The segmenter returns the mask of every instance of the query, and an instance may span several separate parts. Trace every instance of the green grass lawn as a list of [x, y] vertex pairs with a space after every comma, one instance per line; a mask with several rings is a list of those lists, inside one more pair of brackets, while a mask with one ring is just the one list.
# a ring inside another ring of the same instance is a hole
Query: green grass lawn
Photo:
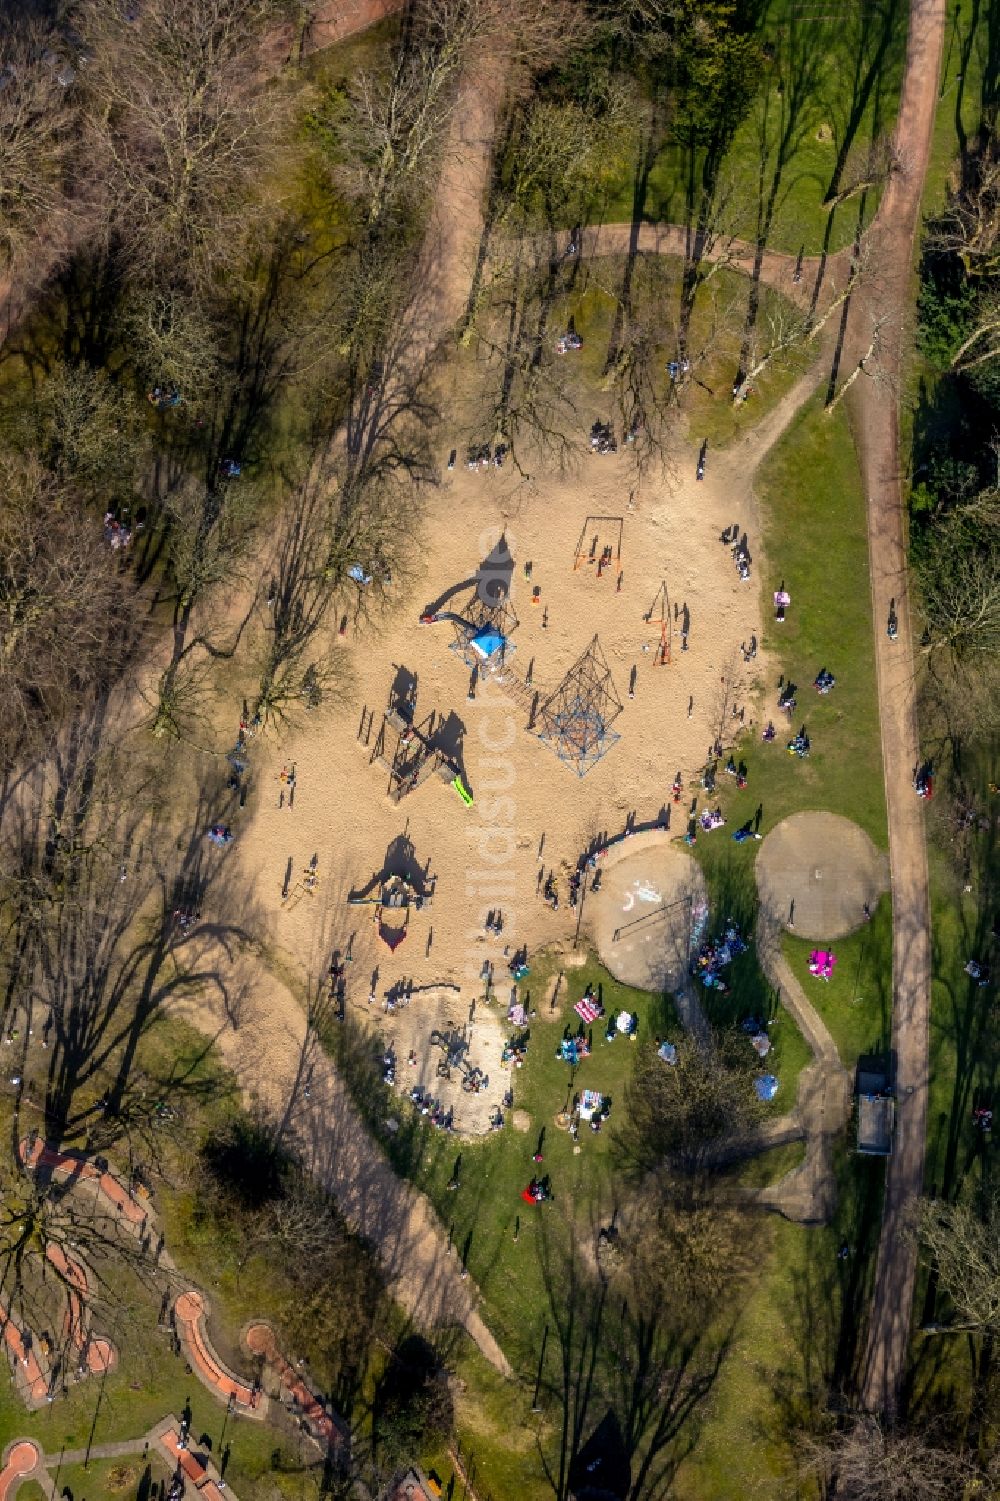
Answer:
[[743, 1187], [756, 1188], [770, 1186], [800, 1166], [805, 1156], [807, 1144], [803, 1141], [794, 1141], [771, 1149], [741, 1163], [735, 1164], [725, 1175]]
[[57, 1487], [57, 1497], [68, 1493], [67, 1501], [128, 1501], [134, 1501], [138, 1494], [149, 1497], [151, 1487], [169, 1481], [173, 1472], [165, 1457], [152, 1450], [144, 1461], [141, 1452], [135, 1455], [111, 1460], [91, 1460], [88, 1469], [81, 1464], [66, 1464], [49, 1469], [49, 1475]]
[[[858, 199], [830, 212], [825, 206], [842, 141], [854, 140], [859, 147], [893, 128], [905, 50], [907, 11], [899, 2], [877, 8], [831, 3], [807, 11], [793, 0], [773, 0], [765, 8], [758, 32], [768, 55], [761, 72], [758, 92], [732, 141], [721, 168], [721, 180], [736, 187], [733, 221], [738, 233], [753, 241], [763, 232], [770, 248], [811, 254], [849, 244], [857, 227]], [[703, 156], [673, 138], [663, 145], [650, 174], [643, 214], [650, 220], [687, 222], [688, 182], [699, 182]], [[607, 220], [631, 218], [634, 188], [630, 177], [611, 190], [604, 210]], [[865, 202], [866, 221], [878, 205], [875, 191]]]
[[[748, 278], [735, 271], [721, 270], [713, 278], [709, 289], [696, 299], [689, 335], [690, 347], [709, 351], [698, 367], [698, 380], [687, 383], [683, 389], [681, 411], [691, 432], [708, 439], [713, 450], [738, 440], [747, 430], [758, 424], [785, 394], [814, 357], [815, 350], [801, 346], [766, 368], [754, 387], [754, 401], [734, 406], [731, 397], [732, 380], [739, 358], [743, 314], [752, 288]], [[580, 410], [586, 413], [588, 427], [597, 393], [605, 388], [608, 352], [611, 343], [616, 304], [614, 293], [621, 283], [625, 260], [610, 257], [585, 264], [580, 285], [561, 299], [552, 313], [551, 326], [562, 329], [571, 323], [584, 340], [583, 348], [571, 357]], [[658, 400], [667, 397], [669, 382], [665, 363], [676, 352], [666, 335], [672, 320], [663, 317], [662, 308], [677, 310], [681, 294], [682, 264], [678, 257], [661, 256], [653, 273], [641, 263], [631, 288], [639, 316], [655, 316], [665, 331], [655, 375]], [[766, 287], [760, 296], [760, 316], [764, 318], [779, 295]], [[721, 306], [740, 309], [740, 316], [723, 318], [718, 311]]]
[[[769, 1217], [768, 1255], [761, 1257], [761, 1275], [750, 1285], [735, 1334], [692, 1455], [681, 1470], [675, 1493], [680, 1501], [742, 1501], [748, 1498], [818, 1501], [818, 1488], [797, 1469], [788, 1441], [789, 1431], [827, 1409], [831, 1391], [835, 1396], [856, 1371], [863, 1352], [864, 1319], [870, 1296], [884, 1185], [884, 1162], [852, 1155], [847, 1134], [837, 1154], [838, 1200], [832, 1225], [808, 1228]], [[789, 1155], [795, 1147], [779, 1149]]]
[[[887, 843], [870, 603], [865, 502], [844, 412], [826, 417], [817, 398], [801, 413], [761, 468], [756, 480], [763, 527], [765, 618], [763, 647], [768, 663], [762, 719], [775, 718], [778, 674], [799, 684], [799, 709], [793, 729], [807, 722], [813, 753], [803, 762], [784, 753], [788, 722], [781, 717], [778, 743], [761, 743], [759, 722], [741, 747], [749, 768], [749, 787], [740, 793], [721, 777], [727, 817], [736, 826], [762, 808], [762, 833], [796, 810], [824, 808], [854, 819], [883, 849]], [[794, 1470], [786, 1432], [855, 1367], [866, 1314], [880, 1212], [884, 1166], [852, 1154], [849, 1122], [839, 1163], [840, 1197], [834, 1226], [820, 1229], [775, 1223], [771, 1255], [764, 1260], [692, 1457], [680, 1475], [676, 1494], [685, 1500], [811, 1495]], [[823, 986], [807, 974], [808, 945], [788, 936], [785, 951], [828, 1025], [847, 1065], [885, 1032], [891, 983], [891, 908], [885, 897], [868, 925], [836, 945], [840, 962], [835, 981]], [[711, 891], [729, 910], [744, 911], [753, 898], [752, 865], [757, 847], [703, 839], [695, 846]], [[745, 1182], [769, 1182], [801, 1160], [801, 1143], [744, 1165]], [[733, 967], [733, 997], [766, 985], [751, 952]], [[784, 625], [774, 623], [769, 597], [783, 578], [793, 600]], [[810, 687], [815, 674], [825, 664], [838, 678], [833, 694], [820, 698]], [[772, 1056], [783, 1087], [775, 1103], [785, 1102], [785, 1063], [778, 1048]], [[841, 1243], [852, 1248], [844, 1262], [835, 1254]]]
[[[615, 1169], [613, 1131], [638, 1049], [651, 1046], [655, 1038], [677, 1038], [680, 1028], [670, 999], [623, 987], [593, 958], [583, 967], [566, 971], [555, 1013], [542, 1000], [552, 965], [543, 955], [523, 989], [531, 992], [539, 1013], [530, 1020], [531, 1040], [525, 1065], [513, 1077], [516, 1110], [530, 1116], [530, 1129], [518, 1132], [509, 1120], [503, 1131], [478, 1141], [459, 1143], [423, 1124], [406, 1126], [389, 1148], [396, 1166], [426, 1191], [485, 1298], [485, 1315], [515, 1368], [527, 1375], [536, 1355], [536, 1331], [526, 1313], [545, 1301], [537, 1252], [538, 1230], [553, 1213], [589, 1234], [612, 1195]], [[608, 1015], [624, 1009], [639, 1015], [638, 1041], [605, 1041], [606, 1023], [601, 1020], [588, 1030], [593, 1050], [574, 1070], [555, 1054], [567, 1024], [575, 1035], [580, 1023], [572, 1008], [589, 983], [600, 986]], [[767, 1112], [780, 1116], [793, 1104], [799, 1071], [812, 1059], [809, 1049], [788, 1015], [778, 1012], [771, 1034], [774, 1047], [766, 1065], [781, 1077], [782, 1090]], [[583, 1089], [594, 1089], [612, 1099], [611, 1119], [598, 1135], [582, 1124], [577, 1148], [554, 1120]], [[763, 1004], [752, 982], [752, 955], [746, 955], [734, 965], [732, 993], [710, 1013], [717, 1024], [731, 1025]], [[551, 1173], [556, 1201], [540, 1208], [524, 1204], [519, 1194], [535, 1173]], [[542, 1165], [531, 1161], [544, 1130]], [[756, 1062], [747, 1043], [748, 1068]], [[459, 1190], [447, 1188], [457, 1175]]]
[[[428, 1193], [446, 1228], [456, 1256], [463, 1258], [483, 1294], [483, 1313], [520, 1377], [515, 1389], [500, 1381], [463, 1337], [452, 1357], [466, 1390], [456, 1412], [460, 1440], [472, 1449], [494, 1495], [543, 1496], [546, 1492], [537, 1449], [550, 1453], [558, 1443], [558, 1424], [550, 1403], [533, 1415], [530, 1400], [544, 1327], [553, 1320], [553, 1299], [561, 1297], [546, 1271], [554, 1246], [567, 1234], [584, 1246], [610, 1217], [616, 1189], [613, 1130], [638, 1050], [679, 1034], [679, 1024], [669, 999], [621, 987], [592, 957], [584, 967], [566, 970], [556, 1014], [543, 1001], [548, 980], [559, 960], [542, 955], [521, 990], [527, 1004], [537, 1006], [526, 1063], [514, 1076], [515, 1108], [531, 1117], [528, 1131], [516, 1130], [509, 1117], [504, 1130], [480, 1141], [459, 1143], [420, 1123], [405, 1122], [389, 1149], [399, 1169]], [[574, 1071], [555, 1054], [567, 1022], [575, 1033], [579, 1020], [571, 1008], [589, 982], [600, 985], [608, 1013], [624, 1008], [640, 1017], [639, 1040], [606, 1042], [603, 1021], [590, 1029], [594, 1050]], [[792, 1020], [779, 1010], [771, 1033], [774, 1049], [767, 1063], [782, 1079], [782, 1090], [769, 1111], [778, 1116], [793, 1104], [798, 1073], [812, 1057]], [[596, 1135], [583, 1125], [577, 1150], [555, 1118], [584, 1087], [596, 1089], [612, 1098], [611, 1123]], [[735, 964], [731, 994], [712, 1012], [717, 1023], [728, 1023], [762, 1004], [749, 954]], [[737, 1181], [760, 1184], [773, 1181], [801, 1161], [801, 1143], [765, 1154], [759, 1163], [740, 1164]], [[532, 1175], [550, 1173], [555, 1200], [539, 1207], [525, 1204], [519, 1195]], [[440, 1454], [426, 1457], [447, 1478]], [[551, 1347], [546, 1358], [547, 1380], [554, 1378]], [[532, 1161], [543, 1131], [541, 1164]]]
[[[826, 416], [817, 397], [805, 408], [763, 464], [756, 481], [763, 526], [764, 651], [768, 670], [759, 683], [762, 695], [761, 720], [773, 719], [779, 734], [769, 745], [760, 740], [760, 720], [741, 748], [749, 769], [748, 787], [727, 797], [727, 816], [736, 826], [754, 815], [757, 804], [763, 805], [761, 832], [796, 811], [821, 807], [855, 820], [882, 849], [887, 841], [870, 599], [865, 502], [844, 410]], [[778, 676], [796, 683], [798, 706], [791, 722], [777, 710]], [[786, 753], [785, 742], [805, 722], [811, 739], [811, 755], [803, 761]], [[784, 624], [775, 623], [769, 598], [783, 580], [792, 600]], [[813, 692], [812, 681], [823, 665], [837, 677], [836, 688], [824, 697]], [[746, 860], [753, 860], [753, 844], [743, 846]]]
[[889, 1045], [892, 1001], [892, 938], [890, 898], [884, 896], [873, 911], [871, 922], [832, 945], [839, 961], [829, 983], [818, 980], [808, 972], [809, 955], [816, 943], [785, 933], [783, 940], [785, 956], [809, 998], [829, 1028], [845, 1066], [851, 1070], [861, 1053], [883, 1053]]
[[[670, 1000], [621, 986], [595, 962], [566, 973], [556, 1013], [542, 1001], [548, 969], [543, 960], [526, 983], [539, 1013], [530, 1020], [531, 1039], [525, 1064], [513, 1077], [516, 1110], [530, 1116], [531, 1129], [518, 1132], [509, 1121], [503, 1130], [477, 1142], [459, 1142], [422, 1124], [407, 1146], [409, 1175], [429, 1196], [485, 1298], [485, 1314], [515, 1368], [525, 1377], [534, 1370], [539, 1332], [536, 1314], [546, 1299], [538, 1257], [539, 1235], [551, 1219], [578, 1223], [585, 1234], [607, 1196], [614, 1170], [612, 1135], [637, 1048], [652, 1046], [652, 1038], [677, 1036], [679, 1028]], [[580, 1023], [572, 1008], [589, 981], [601, 985], [608, 1014], [624, 1009], [639, 1014], [639, 1039], [634, 1043], [620, 1037], [608, 1045], [603, 1020], [588, 1029], [594, 1050], [574, 1069], [555, 1055], [567, 1024], [575, 1035]], [[595, 1089], [612, 1100], [611, 1119], [598, 1134], [582, 1124], [577, 1152], [569, 1135], [555, 1124], [555, 1117], [584, 1089]], [[519, 1196], [533, 1174], [551, 1174], [555, 1200], [543, 1206], [527, 1206]], [[544, 1129], [543, 1163], [531, 1161]], [[459, 1190], [448, 1191], [459, 1158]]]

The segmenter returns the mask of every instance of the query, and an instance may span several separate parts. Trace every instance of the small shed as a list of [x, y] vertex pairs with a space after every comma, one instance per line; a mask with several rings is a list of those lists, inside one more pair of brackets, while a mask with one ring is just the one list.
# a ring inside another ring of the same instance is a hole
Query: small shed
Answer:
[[380, 1501], [440, 1501], [442, 1494], [442, 1487], [436, 1478], [427, 1476], [418, 1466], [412, 1466], [404, 1472], [397, 1473], [388, 1486], [381, 1494]]
[[876, 1060], [862, 1058], [858, 1064], [855, 1090], [857, 1105], [857, 1151], [861, 1154], [887, 1157], [891, 1154], [894, 1129], [895, 1103], [886, 1069]]

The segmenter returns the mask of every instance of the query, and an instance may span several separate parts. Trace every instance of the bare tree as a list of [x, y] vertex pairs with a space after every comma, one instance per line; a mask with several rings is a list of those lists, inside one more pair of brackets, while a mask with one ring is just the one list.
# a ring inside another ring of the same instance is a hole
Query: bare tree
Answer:
[[208, 297], [193, 295], [189, 289], [173, 286], [152, 287], [143, 283], [127, 286], [119, 311], [118, 326], [139, 377], [149, 393], [158, 387], [168, 395], [179, 394], [185, 401], [199, 403], [199, 394], [212, 390], [223, 362], [222, 310]]
[[0, 271], [7, 273], [27, 270], [34, 250], [43, 238], [48, 246], [64, 241], [73, 215], [68, 174], [77, 119], [76, 96], [58, 35], [40, 24], [17, 17], [17, 7], [11, 7], [0, 21]]
[[837, 175], [837, 190], [825, 200], [825, 207], [831, 211], [859, 194], [884, 185], [892, 172], [900, 170], [900, 161], [894, 138], [890, 133], [881, 132], [872, 137], [856, 142], [848, 153], [842, 170]]
[[643, 1175], [666, 1168], [675, 1179], [681, 1174], [694, 1182], [707, 1176], [719, 1160], [721, 1148], [747, 1134], [760, 1118], [761, 1110], [741, 1057], [738, 1038], [722, 1033], [711, 1050], [700, 1049], [690, 1038], [679, 1042], [676, 1066], [665, 1068], [653, 1049], [644, 1050], [636, 1060], [636, 1069], [627, 1091], [627, 1107], [616, 1138], [631, 1172]]
[[961, 511], [948, 518], [935, 532], [934, 544], [919, 558], [917, 571], [920, 584], [922, 608], [928, 630], [928, 649], [946, 648], [958, 657], [992, 655], [1000, 646], [1000, 546], [993, 531], [973, 523]]
[[123, 1312], [120, 1273], [123, 1266], [149, 1287], [158, 1278], [155, 1262], [142, 1238], [120, 1223], [113, 1211], [97, 1202], [93, 1192], [54, 1177], [43, 1167], [34, 1169], [21, 1158], [34, 1144], [18, 1100], [13, 1114], [11, 1139], [0, 1160], [0, 1299], [22, 1329], [27, 1346], [46, 1330], [49, 1338], [47, 1379], [51, 1393], [65, 1387], [78, 1371], [86, 1371], [88, 1351], [95, 1336], [126, 1337], [117, 1327], [116, 1313]]
[[854, 367], [825, 406], [825, 413], [831, 416], [859, 377], [863, 375], [891, 389], [892, 377], [886, 363], [881, 357], [885, 344], [885, 330], [890, 321], [888, 314], [874, 313], [871, 319], [870, 340], [865, 351], [856, 362]]
[[223, 265], [233, 266], [239, 259], [263, 181], [275, 167], [284, 132], [285, 99], [279, 86], [266, 82], [265, 29], [276, 10], [272, 0], [147, 0], [133, 12], [95, 0], [80, 0], [79, 24], [92, 58], [87, 70], [88, 124], [96, 168], [104, 174], [110, 198], [113, 228], [130, 276], [162, 287], [203, 284]]
[[266, 723], [289, 720], [296, 709], [316, 708], [336, 683], [338, 662], [332, 648], [329, 615], [352, 563], [330, 557], [339, 501], [336, 484], [318, 461], [283, 502], [281, 531], [267, 590], [264, 639], [253, 711]]
[[[743, 371], [733, 390], [734, 405], [743, 400], [756, 380], [772, 363], [778, 363], [799, 348], [808, 348], [820, 335], [855, 290], [872, 265], [872, 248], [866, 243], [857, 247], [842, 288], [832, 288], [832, 296], [819, 316], [813, 310], [804, 311], [779, 296], [770, 298], [758, 309], [745, 343]], [[871, 346], [827, 408], [831, 412], [860, 374], [870, 374], [881, 369], [876, 362], [886, 319], [880, 318], [873, 325]]]
[[[608, 365], [601, 385], [613, 394], [618, 417], [638, 473], [654, 460], [664, 463], [684, 386], [715, 342], [714, 331], [705, 325], [706, 340], [686, 361], [684, 372], [664, 385], [662, 374], [667, 357], [679, 349], [679, 330], [669, 312], [675, 274], [671, 262], [660, 256], [638, 257], [635, 265], [616, 283], [617, 266], [611, 268], [610, 284], [606, 284], [600, 267], [592, 275], [616, 306]], [[731, 320], [724, 320], [724, 327], [731, 327]]]
[[102, 370], [56, 362], [38, 387], [27, 425], [32, 450], [63, 485], [71, 485], [82, 499], [106, 512], [135, 501], [138, 473], [145, 449], [145, 432], [134, 400]]
[[1000, 255], [1000, 143], [995, 135], [986, 133], [979, 150], [964, 160], [965, 174], [962, 183], [951, 196], [945, 214], [930, 227], [926, 244], [933, 250], [957, 255], [971, 277], [987, 277], [996, 272]]
[[98, 518], [83, 511], [78, 499], [36, 461], [0, 455], [0, 754], [7, 765], [13, 756], [30, 754], [84, 692], [112, 680], [132, 645], [130, 595], [117, 558], [104, 538]]
[[965, 1487], [977, 1472], [968, 1458], [960, 1452], [933, 1446], [925, 1433], [886, 1430], [874, 1417], [861, 1417], [823, 1439], [810, 1439], [802, 1443], [807, 1465], [823, 1487], [823, 1496], [843, 1501], [950, 1501], [965, 1493]]
[[546, 248], [529, 238], [495, 236], [488, 276], [465, 334], [467, 341], [475, 341], [479, 376], [472, 432], [473, 442], [503, 439], [510, 448], [512, 463], [525, 475], [533, 455], [545, 454], [549, 462], [564, 465], [577, 449], [576, 406], [569, 367], [553, 353], [557, 330], [551, 321], [561, 278]]
[[474, 0], [418, 0], [399, 51], [385, 56], [378, 72], [360, 72], [349, 88], [346, 108], [338, 107], [327, 128], [332, 127], [344, 163], [336, 175], [357, 204], [370, 233], [383, 221], [391, 222], [425, 196], [435, 180], [439, 148], [455, 97], [455, 85], [473, 44], [482, 35], [485, 18], [483, 6]]
[[935, 1327], [934, 1332], [971, 1331], [993, 1336], [1000, 1328], [1000, 1205], [995, 1194], [988, 1191], [983, 1214], [977, 1214], [970, 1205], [923, 1200], [919, 1208], [918, 1235], [930, 1262], [937, 1271], [940, 1285], [954, 1306], [957, 1317], [954, 1321]]

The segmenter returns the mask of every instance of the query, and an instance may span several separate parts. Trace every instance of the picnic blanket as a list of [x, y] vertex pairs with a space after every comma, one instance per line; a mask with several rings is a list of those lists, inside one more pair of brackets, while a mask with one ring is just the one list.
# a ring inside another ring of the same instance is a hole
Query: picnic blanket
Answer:
[[568, 1038], [561, 1041], [558, 1057], [575, 1067], [582, 1058], [589, 1056], [590, 1050], [585, 1039], [577, 1038]]
[[591, 1024], [603, 1014], [603, 1008], [596, 1000], [585, 997], [575, 1004], [574, 1010], [586, 1024]]
[[507, 1020], [517, 1026], [525, 1025], [526, 1020], [526, 1014], [524, 1006], [518, 1002], [510, 1004], [507, 1014]]
[[583, 1120], [589, 1120], [600, 1111], [603, 1105], [603, 1095], [595, 1090], [585, 1089], [582, 1093], [579, 1110], [580, 1115]]
[[837, 962], [837, 957], [832, 951], [822, 950], [813, 950], [810, 954], [808, 969], [811, 974], [827, 982], [831, 979]]

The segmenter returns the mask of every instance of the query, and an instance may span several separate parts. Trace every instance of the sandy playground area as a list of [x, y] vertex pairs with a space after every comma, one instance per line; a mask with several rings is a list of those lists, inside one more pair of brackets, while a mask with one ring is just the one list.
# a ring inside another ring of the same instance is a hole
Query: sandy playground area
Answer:
[[[717, 735], [740, 728], [732, 707], [744, 707], [749, 725], [759, 660], [745, 665], [739, 646], [760, 630], [758, 566], [744, 582], [719, 534], [737, 522], [754, 554], [759, 535], [747, 467], [738, 451], [712, 457], [705, 480], [695, 482], [697, 444], [681, 445], [677, 473], [637, 481], [627, 452], [592, 455], [584, 437], [574, 473], [539, 478], [531, 495], [507, 467], [470, 470], [460, 461], [429, 500], [414, 552], [411, 580], [380, 627], [342, 642], [351, 685], [341, 704], [312, 714], [300, 731], [254, 750], [257, 807], [232, 850], [267, 916], [271, 946], [303, 979], [323, 974], [335, 949], [346, 955], [347, 1006], [369, 1018], [396, 1052], [398, 1088], [420, 1084], [453, 1103], [457, 1129], [481, 1131], [512, 1078], [501, 1062], [514, 952], [573, 941], [579, 914], [569, 906], [569, 877], [583, 854], [630, 829], [667, 828], [674, 838], [685, 832], [690, 790]], [[527, 725], [596, 635], [621, 706], [606, 753], [582, 777]], [[428, 606], [465, 616], [506, 583], [512, 611], [502, 669], [481, 671], [471, 699], [472, 671], [455, 622], [419, 623]], [[396, 801], [379, 750], [391, 761], [403, 723], [417, 725], [459, 770], [473, 801], [466, 806], [445, 767]], [[671, 855], [661, 835], [645, 855], [630, 856], [627, 879], [660, 890]], [[581, 939], [596, 938], [607, 960], [609, 880], [602, 897], [584, 903]], [[388, 876], [399, 876], [426, 897], [421, 906], [379, 911], [375, 903]], [[462, 1039], [454, 1080], [439, 1077], [440, 1033]], [[622, 977], [656, 985], [663, 979], [644, 942], [645, 963]], [[481, 1068], [490, 1085], [474, 1095], [460, 1087], [466, 1067]], [[279, 775], [294, 763], [297, 784], [291, 805]], [[549, 875], [558, 882], [558, 911], [542, 899]], [[494, 1002], [483, 1004], [485, 965], [493, 965]], [[288, 991], [278, 985], [260, 1004], [286, 1005]], [[380, 745], [384, 713], [391, 702], [400, 710]], [[683, 800], [673, 804], [670, 789], [678, 771], [686, 784]], [[501, 914], [500, 932], [485, 928], [490, 912]], [[688, 650], [681, 650], [685, 609], [689, 623]], [[665, 621], [669, 661], [660, 663]], [[302, 879], [315, 856], [315, 883]], [[391, 1013], [392, 996], [410, 998]]]

